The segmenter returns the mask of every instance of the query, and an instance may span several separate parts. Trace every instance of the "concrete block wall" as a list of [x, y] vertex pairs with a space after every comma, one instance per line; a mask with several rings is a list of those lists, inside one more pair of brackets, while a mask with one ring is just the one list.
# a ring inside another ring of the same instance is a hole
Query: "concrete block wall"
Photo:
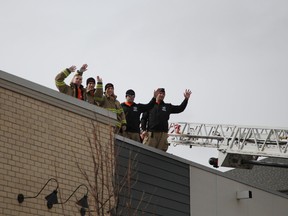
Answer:
[[[51, 180], [37, 198], [25, 199], [23, 203], [19, 204], [16, 197], [20, 192], [25, 196], [34, 197], [50, 178], [54, 178], [59, 182], [58, 197], [59, 202], [64, 202], [80, 184], [89, 185], [82, 172], [85, 172], [93, 184], [94, 170], [94, 164], [91, 155], [101, 148], [103, 155], [112, 155], [113, 137], [110, 126], [116, 123], [116, 117], [107, 111], [65, 95], [0, 71], [0, 99], [1, 103], [0, 124], [0, 215], [13, 215], [17, 216], [36, 215], [79, 215], [80, 207], [75, 204], [76, 200], [81, 199], [86, 192], [86, 188], [82, 185], [66, 204], [54, 205], [52, 209], [47, 209], [45, 196], [49, 194], [57, 187], [57, 183]], [[88, 195], [89, 204], [92, 210], [95, 203], [90, 191]], [[109, 167], [109, 160], [105, 167]], [[99, 146], [95, 150], [95, 144]]]

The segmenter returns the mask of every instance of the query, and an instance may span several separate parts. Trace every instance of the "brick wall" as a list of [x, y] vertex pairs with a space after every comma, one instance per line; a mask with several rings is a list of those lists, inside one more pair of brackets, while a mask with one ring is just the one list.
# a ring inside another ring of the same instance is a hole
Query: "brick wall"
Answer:
[[[52, 209], [47, 209], [45, 196], [51, 193], [58, 185], [54, 180], [50, 181], [37, 198], [25, 199], [20, 205], [17, 200], [17, 196], [20, 192], [25, 196], [34, 197], [50, 178], [54, 178], [59, 182], [58, 197], [59, 202], [64, 202], [81, 183], [89, 187], [88, 199], [91, 210], [95, 209], [91, 188], [88, 183], [87, 177], [95, 189], [94, 172], [95, 162], [93, 162], [91, 154], [96, 155], [98, 160], [107, 160], [100, 168], [110, 172], [113, 167], [113, 152], [111, 147], [114, 141], [111, 127], [115, 122], [115, 117], [105, 110], [75, 99], [57, 92], [10, 75], [0, 71], [0, 99], [1, 103], [0, 134], [0, 215], [22, 215], [79, 215], [80, 207], [74, 203], [86, 194], [86, 188], [81, 186], [66, 204], [54, 205]], [[108, 173], [104, 181], [111, 185]], [[104, 196], [108, 194], [106, 188]], [[97, 161], [96, 164], [101, 164]]]

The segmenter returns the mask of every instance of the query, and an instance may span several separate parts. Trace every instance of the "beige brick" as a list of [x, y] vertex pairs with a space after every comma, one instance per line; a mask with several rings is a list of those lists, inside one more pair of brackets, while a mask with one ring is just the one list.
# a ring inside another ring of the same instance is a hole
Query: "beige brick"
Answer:
[[[52, 177], [57, 178], [59, 182], [62, 181], [60, 186], [66, 198], [78, 184], [87, 183], [77, 167], [77, 162], [92, 177], [94, 176], [93, 171], [93, 163], [89, 153], [91, 152], [87, 136], [93, 141], [94, 146], [92, 124], [96, 125], [96, 133], [102, 144], [107, 145], [105, 149], [109, 148], [110, 130], [110, 126], [97, 122], [92, 118], [87, 118], [66, 110], [53, 106], [5, 89], [0, 89], [4, 94], [9, 96], [4, 105], [2, 110], [0, 123], [1, 151], [0, 166], [2, 174], [0, 178], [0, 215], [55, 215], [63, 215], [63, 212], [70, 216], [71, 209], [77, 215], [78, 211], [73, 204], [67, 204], [64, 211], [58, 206], [48, 211], [43, 199], [44, 195], [41, 194], [41, 199], [30, 200], [20, 205], [16, 202], [16, 197], [18, 193], [34, 194], [38, 192], [48, 179]], [[45, 191], [47, 195], [48, 188], [53, 190], [55, 186], [55, 182], [50, 182]], [[8, 197], [3, 203], [3, 196]]]

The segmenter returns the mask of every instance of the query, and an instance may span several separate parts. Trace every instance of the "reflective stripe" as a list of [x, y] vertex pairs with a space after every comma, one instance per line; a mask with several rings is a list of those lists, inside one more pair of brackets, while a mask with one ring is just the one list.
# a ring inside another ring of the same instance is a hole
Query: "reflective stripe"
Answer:
[[104, 98], [102, 97], [94, 97], [95, 100], [99, 102], [105, 101], [104, 100]]
[[116, 109], [110, 108], [105, 108], [108, 110], [113, 112], [114, 113], [118, 114]]
[[67, 69], [63, 72], [67, 78], [68, 75], [69, 77], [69, 73], [70, 74], [68, 70]]
[[55, 81], [56, 86], [65, 86], [66, 85], [64, 81]]

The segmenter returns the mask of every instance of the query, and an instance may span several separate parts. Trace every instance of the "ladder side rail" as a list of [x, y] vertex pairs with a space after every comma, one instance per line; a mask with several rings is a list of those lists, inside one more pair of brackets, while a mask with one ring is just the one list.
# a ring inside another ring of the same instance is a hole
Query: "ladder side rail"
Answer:
[[283, 152], [287, 153], [288, 145], [288, 141], [286, 141], [286, 143], [283, 149]]
[[[211, 126], [210, 128], [208, 128], [208, 134], [207, 135], [208, 138], [207, 138], [207, 142], [212, 142], [212, 139], [209, 139], [209, 136], [212, 136], [213, 135], [214, 126]], [[208, 139], [209, 139], [209, 140]]]
[[[230, 146], [229, 144], [229, 149], [235, 149], [244, 151], [244, 147], [246, 150], [249, 146], [250, 149], [251, 147], [255, 148], [255, 146], [257, 147], [257, 151], [259, 151], [259, 144], [254, 130], [252, 129], [254, 128], [247, 128], [239, 127], [237, 130], [237, 132], [233, 138], [233, 139]], [[253, 143], [253, 144], [251, 143], [252, 141]], [[255, 149], [254, 150], [255, 152]]]
[[260, 150], [261, 149], [264, 142], [266, 141], [267, 144], [268, 142], [269, 141], [271, 136], [271, 132], [270, 131], [272, 130], [263, 129], [259, 129], [257, 130], [259, 133], [258, 138], [260, 144], [261, 142], [261, 145], [259, 145]]
[[183, 140], [174, 140], [170, 142], [170, 146], [171, 144], [175, 146], [180, 145], [186, 145], [192, 147], [190, 146], [201, 147], [217, 148], [219, 148], [219, 144], [218, 146], [217, 143], [205, 143], [197, 141], [192, 141], [194, 142]]
[[198, 128], [197, 135], [202, 135], [202, 131], [201, 133], [203, 126], [203, 124], [200, 124]]
[[236, 127], [235, 129], [235, 133], [234, 133], [230, 142], [229, 143], [228, 148], [231, 148], [229, 149], [233, 148], [234, 145], [236, 141], [235, 141], [237, 138], [237, 136], [239, 132], [240, 128]]
[[264, 142], [261, 148], [260, 149], [261, 152], [263, 152], [267, 146], [267, 143], [271, 136], [272, 131], [270, 130], [268, 134], [268, 135], [264, 141]]
[[200, 136], [202, 135], [201, 130], [203, 126], [203, 124], [196, 124], [195, 126], [194, 124], [194, 128], [193, 126], [191, 131], [193, 136], [195, 136], [194, 139], [194, 141], [198, 140], [196, 141], [200, 142], [198, 141]]
[[[228, 147], [230, 149], [235, 148], [239, 149], [243, 149], [245, 141], [247, 138], [249, 134], [250, 132], [251, 134], [250, 128], [238, 127], [237, 127], [235, 132], [234, 135], [233, 135]], [[247, 131], [248, 129], [248, 133]]]
[[277, 131], [278, 130], [273, 129], [273, 131], [275, 134], [275, 138], [279, 152], [282, 153], [281, 147], [279, 143], [279, 137]]
[[[250, 128], [248, 133], [247, 129], [241, 130], [239, 130], [235, 140], [234, 141], [233, 145], [229, 145], [227, 152], [236, 152], [244, 154], [263, 156], [267, 156], [284, 157], [288, 157], [287, 149], [288, 147], [288, 141], [281, 143], [280, 140], [279, 134], [284, 133], [280, 130], [272, 129], [265, 132], [269, 134], [263, 142], [262, 138], [261, 140], [257, 139], [260, 135], [258, 134], [259, 130]], [[238, 140], [239, 142], [241, 144], [238, 144]], [[236, 139], [238, 138], [239, 140]]]
[[[282, 139], [281, 140], [285, 140], [286, 138], [286, 143], [287, 144], [283, 144], [283, 152], [285, 152], [286, 154], [288, 147], [288, 139], [287, 135], [288, 133], [288, 129], [287, 131], [283, 130], [282, 131], [281, 137]], [[285, 141], [282, 141], [284, 142], [285, 142]]]
[[257, 140], [261, 139], [261, 133], [262, 135], [261, 131], [262, 133], [261, 129], [260, 132], [258, 128], [256, 128], [256, 136], [257, 136], [255, 140], [255, 142], [257, 146], [257, 150], [260, 151], [261, 145], [262, 145], [264, 144], [260, 144], [262, 143]]
[[223, 126], [218, 124], [217, 125], [216, 124], [213, 132], [212, 135], [215, 136], [223, 137], [224, 140], [227, 136], [228, 135], [224, 133]]
[[202, 130], [205, 130], [205, 125], [203, 124], [198, 125], [200, 126], [196, 126], [197, 129], [196, 132], [197, 130], [196, 135], [200, 136], [200, 141], [201, 139], [202, 143], [205, 143], [203, 138], [201, 137], [203, 137], [203, 133]]
[[[265, 140], [266, 138], [270, 133], [270, 129], [266, 129], [262, 128], [259, 129], [260, 128], [257, 129], [259, 133], [259, 137], [256, 139], [260, 139]], [[260, 133], [259, 131], [260, 129]]]
[[217, 125], [209, 125], [203, 124], [201, 128], [202, 130], [201, 129], [201, 134], [203, 137], [202, 142], [205, 143], [212, 143], [215, 138], [216, 137], [214, 132], [216, 131]]
[[168, 129], [168, 133], [173, 133], [174, 131], [174, 123], [170, 123]]
[[[215, 130], [213, 135], [225, 136], [224, 135], [224, 133], [220, 134], [222, 133], [220, 133], [222, 130], [222, 126], [218, 124], [216, 125], [215, 126]], [[219, 133], [218, 131], [219, 129], [220, 131]]]
[[[271, 157], [288, 158], [288, 129], [284, 128], [280, 129], [276, 128], [260, 127], [251, 127], [231, 125], [192, 123], [181, 123], [181, 134], [171, 133], [168, 138], [170, 144], [179, 145], [183, 145], [204, 147], [217, 148], [219, 152], [219, 159], [223, 160], [221, 164], [225, 166], [237, 167], [240, 160], [251, 160], [251, 158], [257, 159], [259, 157]], [[170, 127], [169, 132], [175, 132], [176, 126], [174, 129]]]
[[[168, 141], [170, 144], [177, 145], [185, 144], [187, 145], [203, 147], [211, 146], [214, 148], [220, 148], [220, 146], [225, 145], [226, 147], [226, 142], [224, 142], [226, 139], [217, 136], [215, 137], [210, 137], [189, 135], [168, 134]], [[210, 142], [205, 141], [208, 137], [209, 141]]]
[[[209, 127], [208, 129], [207, 138], [206, 142], [210, 143], [210, 142], [212, 143], [217, 136], [215, 132], [217, 129], [218, 125], [207, 125], [206, 128]], [[216, 141], [215, 139], [216, 143], [218, 143], [217, 140]]]
[[210, 136], [216, 136], [224, 138], [221, 141], [221, 143], [220, 142], [220, 141], [219, 139], [217, 143], [220, 147], [220, 144], [221, 144], [225, 142], [224, 141], [228, 138], [229, 135], [225, 133], [224, 134], [224, 130], [223, 127], [225, 126], [221, 125], [218, 124], [214, 126], [214, 131], [212, 131], [212, 135]]
[[[217, 132], [219, 127], [220, 133], [219, 131], [220, 136], [226, 137], [226, 139], [228, 135], [229, 137], [229, 134], [224, 132], [224, 127], [222, 125], [218, 125], [217, 130]], [[226, 131], [230, 130], [229, 129], [229, 127], [226, 127]]]
[[[278, 135], [279, 140], [279, 144], [283, 152], [286, 153], [287, 151], [287, 146], [288, 148], [287, 144], [288, 146], [287, 139], [287, 131], [286, 131], [282, 129], [281, 129]], [[283, 140], [285, 139], [283, 139], [286, 135], [286, 141]]]
[[[223, 129], [222, 125], [217, 124], [215, 127], [215, 130], [213, 134], [212, 135], [214, 136], [218, 136], [223, 138], [221, 141], [222, 144], [225, 138], [225, 134], [223, 133]], [[220, 140], [217, 140], [217, 144], [219, 147], [220, 143]]]
[[268, 149], [268, 151], [263, 152], [259, 151], [255, 151], [255, 149], [252, 149], [248, 148], [244, 150], [230, 149], [226, 149], [224, 152], [221, 148], [220, 150], [225, 153], [228, 154], [232, 154], [247, 155], [262, 157], [275, 157], [284, 158], [288, 158], [288, 154], [286, 153], [280, 153], [279, 151], [275, 151], [272, 149]]
[[[261, 150], [260, 149], [261, 142], [260, 144], [258, 137], [259, 139], [259, 130], [256, 128], [245, 128], [243, 131], [242, 135], [244, 135], [244, 137], [242, 138], [240, 138], [241, 145], [240, 149], [243, 150], [245, 148], [247, 148], [247, 146], [252, 147], [257, 151]], [[242, 137], [241, 135], [239, 136]]]
[[[236, 126], [216, 124], [206, 124], [198, 123], [200, 124], [194, 123], [184, 123], [180, 122], [174, 124], [187, 125], [187, 131], [186, 128], [181, 127], [181, 132], [184, 134], [191, 134], [191, 130], [193, 135], [206, 135], [213, 134], [213, 129], [216, 133], [217, 132], [222, 136], [227, 136], [227, 132], [226, 132], [225, 133], [223, 128], [225, 127], [226, 131], [227, 130], [230, 137], [233, 132], [233, 131]], [[172, 127], [170, 123], [170, 128], [174, 127], [173, 126]], [[210, 130], [208, 129], [212, 130], [210, 132], [206, 132]], [[186, 127], [185, 125], [184, 127]]]
[[[271, 129], [268, 134], [268, 135], [264, 141], [262, 147], [261, 146], [261, 151], [263, 151], [267, 148], [272, 148], [280, 150], [279, 151], [280, 153], [283, 149], [283, 148], [285, 149], [287, 144], [287, 140], [286, 143], [282, 141], [281, 140], [280, 138], [284, 131], [283, 130]], [[260, 140], [259, 143], [261, 143]]]
[[253, 129], [254, 141], [255, 145], [257, 145], [257, 149], [260, 151], [263, 147], [264, 146], [268, 144], [269, 137], [271, 136], [270, 130], [264, 129], [255, 128]]
[[[226, 141], [225, 144], [225, 146], [229, 146], [232, 142], [233, 138], [234, 137], [236, 133], [235, 130], [237, 131], [237, 126], [231, 126], [231, 135], [230, 133], [229, 137], [227, 137], [225, 141]], [[230, 126], [226, 128], [228, 129], [226, 130], [229, 130]]]
[[255, 145], [257, 149], [258, 152], [260, 149], [260, 145], [261, 145], [258, 140], [259, 140], [260, 136], [259, 131], [257, 128], [253, 128], [255, 129], [252, 129], [253, 140]]
[[[197, 141], [197, 146], [201, 143], [204, 147], [211, 144], [220, 146], [221, 145], [229, 145], [229, 148], [233, 148], [237, 146], [240, 150], [246, 148], [245, 146], [249, 146], [253, 145], [257, 147], [259, 151], [265, 152], [265, 149], [274, 145], [274, 147], [278, 148], [278, 151], [287, 151], [288, 147], [287, 141], [281, 141], [279, 137], [283, 137], [287, 135], [287, 130], [274, 130], [274, 133], [271, 132], [271, 129], [255, 128], [252, 129], [247, 127], [238, 128], [235, 126], [226, 126], [217, 124], [213, 125], [199, 124], [193, 124], [181, 123], [185, 126], [182, 129], [183, 133], [188, 135], [190, 134], [183, 131], [187, 129], [192, 127], [194, 137], [188, 136], [186, 142], [193, 138], [192, 142], [196, 139], [202, 139]], [[228, 137], [226, 131], [229, 131]], [[180, 137], [185, 139], [185, 134], [184, 137]]]
[[[209, 125], [202, 124], [176, 123], [185, 126], [181, 128], [181, 134], [182, 132], [183, 136], [177, 136], [173, 134], [175, 130], [173, 129], [175, 124], [171, 123], [170, 125], [169, 134], [169, 142], [171, 143], [173, 139], [173, 138], [182, 139], [190, 139], [191, 141], [191, 145], [194, 145], [193, 140], [197, 139], [202, 139], [197, 143], [202, 143], [203, 147], [211, 144], [215, 146], [216, 144], [218, 147], [224, 143], [227, 145], [227, 140], [230, 140], [233, 133], [236, 127], [237, 126], [223, 125], [218, 125], [220, 124], [214, 125], [211, 124]], [[228, 136], [224, 131], [223, 127], [225, 127], [225, 131], [229, 131]], [[193, 135], [193, 139], [192, 141], [192, 137], [190, 136], [185, 137], [185, 134], [189, 135]], [[177, 141], [177, 143], [173, 141], [173, 144], [179, 144], [181, 143]], [[183, 131], [187, 129], [187, 131], [192, 131], [191, 133], [189, 132]], [[187, 140], [184, 142], [187, 143]], [[226, 140], [226, 142], [223, 141]]]
[[[185, 131], [190, 129], [189, 128], [189, 126], [190, 128], [189, 123], [184, 123], [184, 126], [182, 130], [183, 130], [182, 133], [184, 134]], [[180, 123], [180, 125], [181, 125], [181, 124]]]
[[[242, 150], [247, 144], [246, 139], [247, 141], [248, 137], [251, 137], [252, 132], [252, 128], [243, 128], [243, 135], [244, 135], [243, 139], [241, 135], [240, 141], [239, 144], [240, 142], [239, 148]], [[246, 133], [244, 132], [249, 131]]]

